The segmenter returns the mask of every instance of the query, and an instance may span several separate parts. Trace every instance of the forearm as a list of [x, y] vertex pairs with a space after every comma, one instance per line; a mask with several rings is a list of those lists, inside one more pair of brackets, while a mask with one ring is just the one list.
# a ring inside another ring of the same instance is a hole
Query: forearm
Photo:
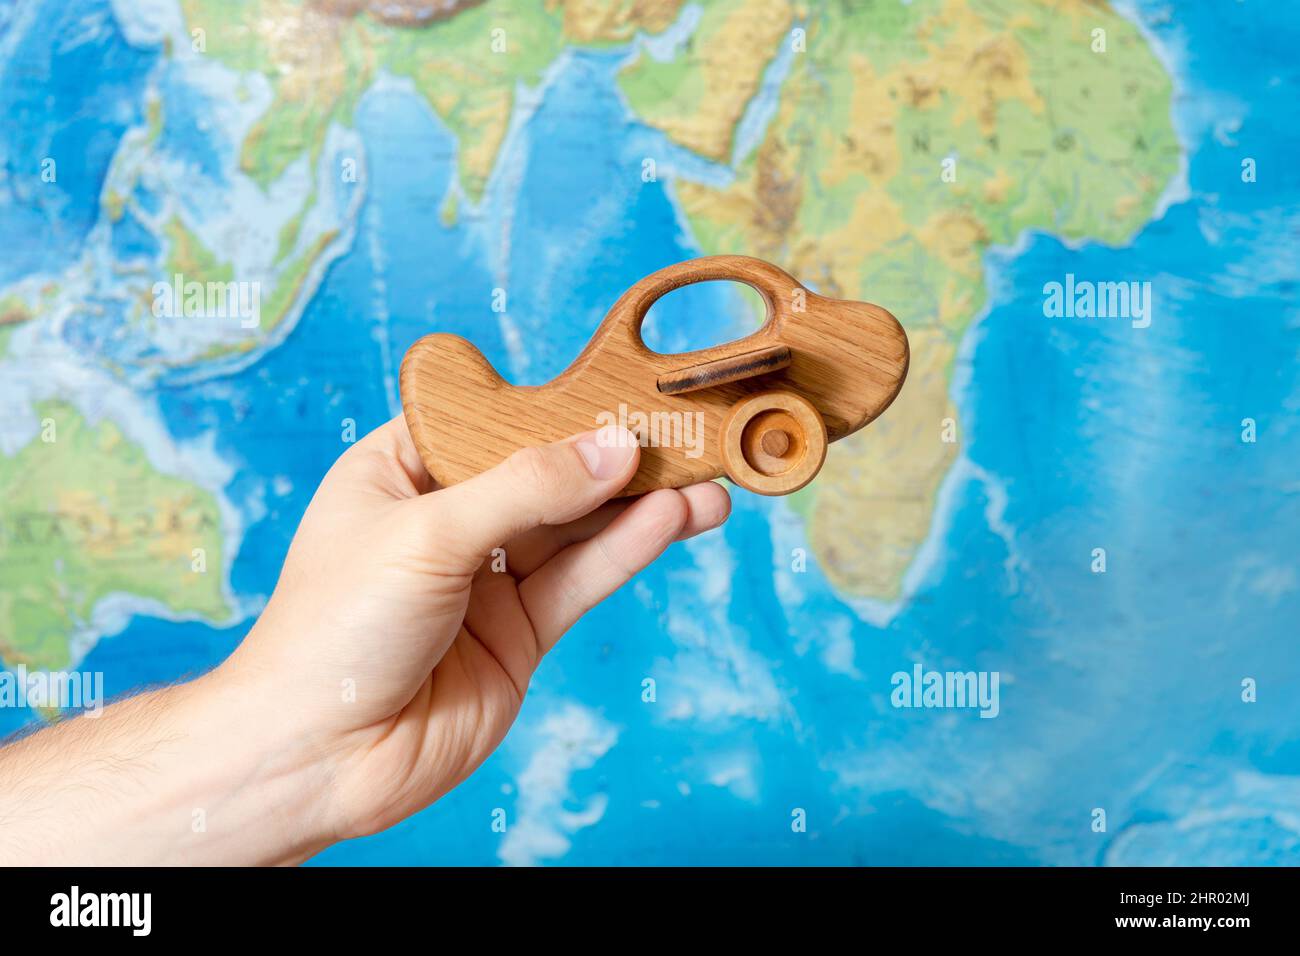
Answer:
[[258, 703], [255, 692], [216, 673], [189, 683], [141, 695], [108, 707], [98, 716], [73, 718], [0, 750], [0, 864], [222, 865], [296, 863], [333, 842], [324, 819], [322, 798], [329, 790], [329, 772], [318, 754], [280, 729], [270, 702]]

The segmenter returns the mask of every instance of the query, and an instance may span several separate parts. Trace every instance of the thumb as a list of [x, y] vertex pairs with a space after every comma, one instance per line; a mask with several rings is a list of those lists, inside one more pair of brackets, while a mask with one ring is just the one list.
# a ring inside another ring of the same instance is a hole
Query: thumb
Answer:
[[475, 570], [495, 547], [537, 526], [562, 524], [589, 513], [627, 485], [639, 463], [639, 442], [625, 427], [608, 426], [548, 445], [522, 448], [493, 468], [473, 478], [417, 499], [437, 529], [444, 551], [463, 562], [466, 573]]

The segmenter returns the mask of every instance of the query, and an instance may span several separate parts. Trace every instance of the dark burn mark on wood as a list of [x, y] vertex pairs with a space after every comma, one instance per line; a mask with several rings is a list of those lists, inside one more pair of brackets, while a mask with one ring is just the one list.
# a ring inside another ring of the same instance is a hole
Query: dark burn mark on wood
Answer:
[[681, 394], [749, 378], [788, 367], [792, 361], [789, 346], [777, 345], [720, 359], [664, 374], [658, 378], [657, 387], [662, 394]]

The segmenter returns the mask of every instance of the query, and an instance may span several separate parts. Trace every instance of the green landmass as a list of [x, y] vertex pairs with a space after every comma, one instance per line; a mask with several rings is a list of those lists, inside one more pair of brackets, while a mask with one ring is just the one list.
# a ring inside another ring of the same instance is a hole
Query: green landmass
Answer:
[[[417, 26], [392, 24], [364, 12], [349, 15], [334, 11], [338, 4], [292, 3], [281, 0], [182, 0], [187, 25], [206, 30], [206, 54], [240, 71], [261, 73], [275, 90], [272, 104], [251, 130], [241, 149], [241, 168], [264, 189], [304, 155], [315, 168], [330, 123], [351, 127], [356, 104], [380, 69], [408, 79], [457, 138], [462, 185], [470, 198], [480, 198], [510, 120], [517, 83], [535, 84], [565, 46], [561, 15], [543, 4], [495, 2], [466, 7], [447, 17]], [[278, 24], [273, 31], [258, 29], [265, 23]]]
[[[910, 331], [913, 363], [908, 385], [878, 423], [837, 445], [820, 478], [796, 504], [809, 521], [810, 540], [832, 582], [848, 593], [893, 600], [930, 526], [939, 487], [961, 445], [944, 439], [945, 422], [958, 418], [948, 393], [958, 344], [987, 301], [984, 255], [993, 244], [1010, 244], [1025, 229], [1038, 229], [1071, 239], [1123, 244], [1148, 221], [1182, 157], [1170, 116], [1172, 82], [1136, 27], [1102, 3], [1011, 3], [1004, 0], [917, 0], [912, 4], [865, 2], [807, 6], [807, 52], [795, 55], [767, 135], [727, 189], [680, 181], [676, 190], [694, 234], [705, 253], [742, 253], [773, 259], [825, 294], [871, 300], [892, 310]], [[676, 139], [681, 131], [652, 113], [647, 119]], [[1095, 29], [1106, 30], [1106, 52], [1092, 49]], [[699, 87], [701, 76], [672, 79], [681, 88]], [[676, 69], [699, 69], [688, 57]]]
[[171, 281], [172, 277], [178, 274], [187, 282], [229, 282], [235, 279], [233, 266], [228, 262], [220, 261], [194, 232], [186, 226], [179, 217], [175, 216], [169, 220], [164, 228], [169, 254], [165, 267], [166, 280]]
[[[109, 594], [126, 593], [155, 600], [175, 613], [220, 619], [231, 613], [221, 590], [224, 547], [219, 510], [214, 495], [186, 480], [157, 472], [140, 448], [127, 440], [113, 423], [105, 420], [91, 427], [72, 405], [52, 400], [36, 407], [43, 433], [11, 457], [0, 456], [0, 572], [6, 584], [0, 592], [0, 656], [7, 663], [42, 669], [63, 669], [71, 664], [69, 640], [90, 618], [95, 605]], [[206, 573], [193, 571], [194, 549], [203, 549]]]
[[619, 73], [618, 82], [632, 109], [644, 120], [663, 129], [683, 145], [711, 159], [724, 162], [730, 158], [736, 126], [757, 91], [765, 68], [776, 57], [780, 42], [787, 40], [797, 12], [788, 0], [716, 0], [704, 7], [699, 22], [683, 50], [670, 60], [660, 61], [643, 52]]

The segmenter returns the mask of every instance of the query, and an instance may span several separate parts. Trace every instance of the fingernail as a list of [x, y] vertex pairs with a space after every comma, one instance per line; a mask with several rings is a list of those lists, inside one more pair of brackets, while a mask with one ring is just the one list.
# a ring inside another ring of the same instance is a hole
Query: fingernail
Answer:
[[636, 437], [625, 428], [610, 425], [583, 436], [576, 443], [577, 450], [593, 478], [600, 480], [608, 479], [622, 473], [633, 456], [637, 441]]

